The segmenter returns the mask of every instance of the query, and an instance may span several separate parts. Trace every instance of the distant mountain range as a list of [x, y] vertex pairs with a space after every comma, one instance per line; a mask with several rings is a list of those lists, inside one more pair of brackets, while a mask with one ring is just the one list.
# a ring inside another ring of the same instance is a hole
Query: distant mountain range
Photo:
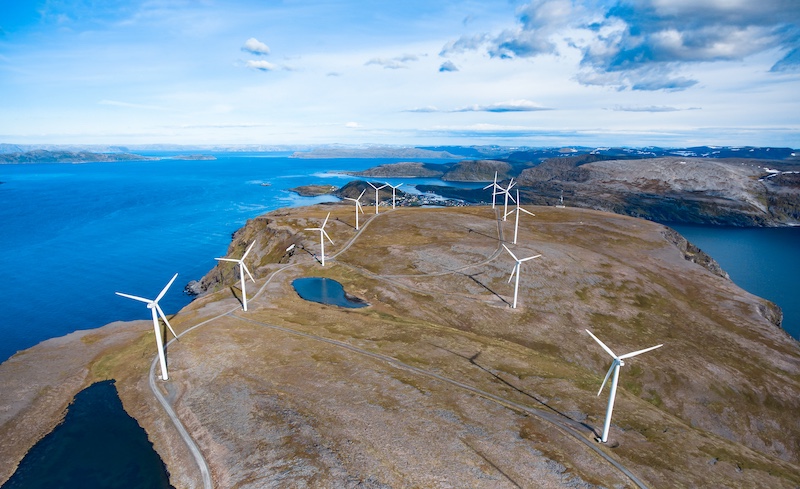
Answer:
[[297, 158], [386, 158], [399, 159], [502, 160], [511, 163], [538, 163], [550, 158], [586, 155], [600, 155], [622, 159], [676, 156], [707, 158], [748, 158], [781, 161], [790, 160], [799, 161], [800, 150], [789, 148], [741, 146], [705, 146], [674, 148], [650, 147], [633, 148], [627, 147], [530, 147], [487, 145], [461, 146], [315, 145], [286, 146], [282, 145], [184, 145], [162, 144], [138, 145], [27, 145], [0, 143], [0, 155], [20, 154], [38, 151], [46, 151], [54, 153], [86, 153], [113, 154], [145, 152], [228, 153], [257, 152], [286, 152]]

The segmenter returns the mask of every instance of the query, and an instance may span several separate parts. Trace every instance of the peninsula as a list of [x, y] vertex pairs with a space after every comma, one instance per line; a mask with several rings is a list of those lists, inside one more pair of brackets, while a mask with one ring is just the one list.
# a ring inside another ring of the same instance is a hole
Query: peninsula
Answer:
[[[221, 263], [200, 280], [201, 295], [169, 320], [181, 339], [168, 345], [169, 382], [158, 381], [151, 321], [118, 323], [48, 341], [19, 353], [0, 366], [3, 397], [0, 413], [0, 481], [7, 479], [26, 451], [56, 424], [73, 395], [94, 381], [114, 378], [125, 408], [144, 427], [167, 466], [174, 487], [203, 487], [199, 463], [209, 468], [214, 487], [304, 486], [309, 487], [751, 487], [796, 488], [800, 483], [800, 344], [781, 329], [779, 308], [742, 290], [710, 259], [669, 228], [645, 220], [588, 209], [529, 206], [535, 217], [523, 215], [517, 246], [509, 244], [515, 225], [489, 206], [381, 209], [378, 215], [368, 213], [356, 232], [352, 206], [335, 203], [274, 211], [251, 220], [234, 235], [227, 256], [237, 258], [255, 241], [246, 263], [257, 281], [248, 285], [248, 311], [243, 313], [235, 264]], [[663, 343], [662, 349], [624, 361], [608, 444], [595, 441], [605, 413], [608, 389], [596, 395], [611, 360], [584, 330], [589, 329], [619, 353]], [[302, 300], [292, 288], [293, 279], [322, 276], [341, 282], [346, 292], [367, 302], [370, 306], [351, 310]], [[543, 255], [524, 264], [517, 309], [509, 307], [514, 292], [507, 280], [514, 263], [500, 245], [505, 244], [521, 256]], [[326, 267], [318, 263], [319, 236], [303, 229], [318, 227], [330, 212], [326, 230], [336, 244], [326, 243]], [[199, 455], [193, 454], [174, 422], [186, 430]]]

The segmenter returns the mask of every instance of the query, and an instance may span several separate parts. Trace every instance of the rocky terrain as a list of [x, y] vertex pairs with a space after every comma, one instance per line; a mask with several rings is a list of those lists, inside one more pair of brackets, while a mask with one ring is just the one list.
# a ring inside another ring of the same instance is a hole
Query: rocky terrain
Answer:
[[[248, 287], [248, 313], [241, 312], [238, 276], [231, 264], [219, 264], [201, 280], [205, 293], [169, 320], [182, 338], [168, 346], [170, 381], [154, 383], [200, 448], [217, 487], [795, 487], [800, 486], [800, 344], [779, 328], [780, 311], [772, 304], [738, 288], [713, 261], [665, 226], [629, 217], [578, 208], [528, 207], [536, 216], [522, 216], [518, 246], [507, 241], [514, 227], [486, 206], [439, 209], [402, 208], [373, 215], [356, 232], [351, 207], [333, 204], [275, 211], [252, 220], [235, 234], [227, 255], [237, 258], [253, 240], [257, 241], [247, 261], [257, 283]], [[3, 481], [28, 447], [52, 425], [75, 391], [97, 379], [115, 378], [126, 410], [142, 424], [166, 463], [175, 487], [200, 487], [197, 466], [147, 384], [154, 355], [150, 321], [138, 321], [75, 334], [34, 347], [0, 365], [4, 396], [0, 416]], [[611, 359], [584, 331], [589, 329], [619, 354], [663, 343], [662, 348], [626, 361], [622, 369], [609, 444], [593, 441], [604, 417], [608, 388], [596, 395]], [[371, 306], [358, 310], [305, 302], [292, 290], [292, 279], [308, 276], [331, 277]], [[514, 287], [506, 282], [514, 262], [499, 244], [505, 243], [519, 256], [543, 255], [523, 264], [518, 309], [510, 308]], [[336, 244], [326, 246], [326, 267], [318, 264], [319, 239], [303, 228], [318, 226], [331, 211], [326, 229]]]
[[[800, 165], [793, 161], [770, 161], [758, 159], [665, 157], [641, 159], [610, 159], [603, 155], [590, 154], [581, 156], [552, 158], [534, 166], [491, 161], [461, 162], [442, 171], [441, 180], [462, 181], [492, 181], [496, 170], [505, 187], [513, 176], [524, 203], [539, 205], [555, 205], [563, 194], [566, 205], [609, 211], [656, 221], [741, 226], [780, 226], [800, 224]], [[418, 185], [418, 190], [473, 203], [486, 203], [492, 196], [482, 189], [464, 189], [435, 185]], [[391, 164], [359, 173], [370, 175], [391, 173]], [[411, 164], [403, 164], [406, 172]]]

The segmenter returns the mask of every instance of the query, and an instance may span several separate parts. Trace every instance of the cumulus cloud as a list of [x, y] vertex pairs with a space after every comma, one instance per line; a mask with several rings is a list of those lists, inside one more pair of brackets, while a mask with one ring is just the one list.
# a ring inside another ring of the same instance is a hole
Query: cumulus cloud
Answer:
[[697, 81], [680, 75], [680, 71], [693, 64], [743, 60], [749, 56], [770, 51], [781, 52], [783, 57], [773, 64], [772, 72], [800, 71], [800, 3], [795, 0], [761, 0], [757, 2], [742, 0], [617, 0], [609, 5], [591, 0], [533, 0], [517, 11], [516, 25], [497, 34], [482, 33], [465, 36], [445, 44], [439, 55], [443, 56], [481, 50], [491, 57], [503, 59], [528, 58], [544, 55], [560, 55], [559, 46], [567, 45], [581, 52], [580, 72], [575, 79], [583, 84], [612, 86], [620, 90], [684, 90], [696, 85]]
[[249, 60], [245, 63], [247, 67], [255, 69], [262, 71], [274, 71], [278, 69], [278, 66], [272, 63], [268, 62], [264, 60]]
[[270, 53], [270, 49], [267, 45], [260, 41], [255, 38], [249, 38], [242, 47], [241, 50], [256, 55], [267, 55]]
[[412, 61], [418, 61], [419, 59], [418, 55], [409, 54], [405, 54], [400, 56], [392, 58], [373, 58], [365, 63], [366, 66], [373, 65], [381, 66], [386, 69], [401, 69], [408, 68], [408, 63]]
[[439, 72], [455, 72], [459, 71], [455, 64], [448, 60], [448, 61], [443, 62], [439, 69]]

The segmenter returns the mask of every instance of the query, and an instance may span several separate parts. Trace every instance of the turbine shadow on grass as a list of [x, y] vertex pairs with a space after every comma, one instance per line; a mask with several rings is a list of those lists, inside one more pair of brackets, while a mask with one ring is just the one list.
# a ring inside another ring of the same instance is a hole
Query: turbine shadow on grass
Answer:
[[[243, 308], [244, 306], [243, 299], [241, 296], [241, 290], [233, 286], [229, 287], [234, 298], [238, 300], [242, 306]], [[239, 294], [237, 294], [237, 289], [239, 292]]]
[[481, 282], [475, 278], [475, 275], [478, 275], [484, 272], [480, 272], [473, 274], [468, 274], [461, 272], [455, 272], [465, 276], [469, 278], [476, 283], [491, 293], [507, 305], [510, 306], [512, 305], [504, 298], [486, 285]]
[[468, 447], [471, 449], [487, 463], [496, 470], [510, 482], [516, 487], [521, 489], [521, 486], [505, 472], [493, 462], [488, 458], [480, 451], [467, 442], [465, 439], [460, 440]]
[[503, 241], [496, 236], [492, 236], [479, 231], [477, 231], [471, 228], [466, 228], [468, 229], [468, 233], [474, 233], [491, 239], [497, 241]]
[[593, 433], [597, 432], [594, 427], [584, 422], [579, 421], [551, 406], [541, 399], [532, 394], [528, 393], [507, 381], [495, 373], [477, 363], [476, 359], [482, 352], [480, 351], [471, 357], [467, 357], [461, 354], [435, 344], [430, 343], [435, 347], [443, 350], [467, 360], [471, 364], [487, 373], [503, 384], [509, 387], [515, 391], [533, 400], [559, 416], [569, 420], [569, 423], [576, 427], [582, 427]]
[[354, 230], [356, 230], [356, 229], [355, 225], [340, 219], [340, 218], [337, 217], [335, 220], [340, 223], [350, 227]]

